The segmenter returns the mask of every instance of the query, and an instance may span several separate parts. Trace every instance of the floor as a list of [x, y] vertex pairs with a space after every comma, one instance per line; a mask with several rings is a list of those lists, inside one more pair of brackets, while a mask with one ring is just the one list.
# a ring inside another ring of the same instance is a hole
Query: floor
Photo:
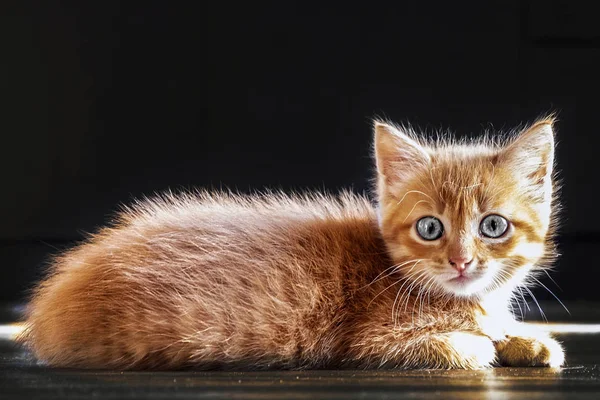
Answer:
[[484, 371], [334, 371], [218, 372], [130, 372], [51, 369], [37, 366], [28, 353], [17, 347], [10, 338], [19, 327], [8, 322], [15, 315], [4, 313], [0, 318], [0, 399], [48, 399], [69, 398], [136, 399], [140, 398], [165, 399], [209, 398], [222, 399], [353, 399], [440, 398], [447, 399], [516, 398], [520, 399], [547, 398], [600, 398], [600, 326], [589, 319], [600, 307], [588, 304], [580, 307], [575, 315], [589, 316], [578, 318], [585, 324], [544, 324], [546, 328], [555, 331], [566, 347], [568, 365], [559, 371], [543, 368], [500, 368]]

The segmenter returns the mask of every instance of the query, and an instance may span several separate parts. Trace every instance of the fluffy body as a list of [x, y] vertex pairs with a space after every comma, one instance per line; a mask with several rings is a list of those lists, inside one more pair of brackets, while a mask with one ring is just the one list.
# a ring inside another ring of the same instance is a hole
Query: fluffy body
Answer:
[[[544, 119], [504, 145], [491, 143], [428, 145], [390, 125], [378, 123], [375, 128], [375, 147], [378, 175], [378, 206], [373, 206], [367, 198], [346, 192], [338, 196], [266, 194], [251, 196], [204, 192], [182, 195], [166, 195], [138, 203], [120, 213], [112, 227], [105, 228], [80, 245], [56, 258], [47, 276], [35, 289], [29, 306], [27, 327], [21, 339], [40, 360], [56, 367], [138, 369], [395, 368], [482, 368], [497, 364], [521, 366], [560, 366], [565, 358], [557, 341], [516, 321], [509, 311], [514, 292], [552, 257], [553, 209], [552, 154], [546, 154], [535, 134], [553, 123]], [[512, 230], [507, 238], [491, 242], [478, 237], [473, 223], [490, 210], [509, 216]], [[415, 237], [414, 222], [423, 215], [438, 215], [447, 229], [435, 244]], [[455, 253], [474, 257], [470, 273], [467, 269], [456, 284], [454, 270], [447, 260]], [[542, 155], [515, 174], [515, 163], [523, 163], [524, 151]]]

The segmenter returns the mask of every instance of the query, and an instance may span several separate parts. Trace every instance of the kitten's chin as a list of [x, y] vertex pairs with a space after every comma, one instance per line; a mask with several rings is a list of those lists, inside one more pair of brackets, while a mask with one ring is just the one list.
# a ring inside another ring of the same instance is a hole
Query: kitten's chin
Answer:
[[489, 286], [489, 283], [485, 277], [480, 275], [476, 276], [470, 276], [465, 275], [451, 278], [443, 277], [439, 277], [438, 280], [439, 284], [448, 292], [453, 295], [459, 297], [476, 297], [483, 294]]

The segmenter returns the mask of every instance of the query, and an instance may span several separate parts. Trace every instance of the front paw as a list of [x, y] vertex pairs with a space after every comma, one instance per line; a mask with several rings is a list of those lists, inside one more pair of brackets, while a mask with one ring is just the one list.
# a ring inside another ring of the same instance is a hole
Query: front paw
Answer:
[[555, 340], [549, 337], [542, 337], [536, 338], [532, 337], [508, 336], [504, 339], [495, 343], [499, 363], [504, 366], [521, 367], [560, 367], [564, 362], [564, 352], [560, 344]]
[[490, 367], [494, 362], [496, 358], [496, 350], [492, 341], [487, 337], [465, 332], [454, 332], [447, 335], [451, 350], [448, 356], [450, 363], [450, 368], [478, 369]]

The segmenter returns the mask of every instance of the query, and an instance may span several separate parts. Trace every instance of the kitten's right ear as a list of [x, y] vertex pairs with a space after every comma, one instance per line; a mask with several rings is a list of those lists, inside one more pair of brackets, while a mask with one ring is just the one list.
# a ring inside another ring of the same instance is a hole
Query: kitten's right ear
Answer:
[[514, 171], [516, 175], [522, 177], [528, 184], [531, 189], [539, 194], [548, 202], [551, 200], [552, 192], [552, 178], [554, 159], [554, 134], [553, 130], [554, 118], [546, 118], [535, 123], [523, 132], [511, 143], [505, 148], [501, 154], [501, 159]]
[[375, 155], [377, 168], [380, 180], [389, 185], [395, 183], [401, 183], [405, 181], [417, 171], [426, 168], [430, 161], [430, 156], [422, 146], [408, 135], [397, 128], [393, 126], [379, 121], [375, 121], [374, 126], [374, 135]]

